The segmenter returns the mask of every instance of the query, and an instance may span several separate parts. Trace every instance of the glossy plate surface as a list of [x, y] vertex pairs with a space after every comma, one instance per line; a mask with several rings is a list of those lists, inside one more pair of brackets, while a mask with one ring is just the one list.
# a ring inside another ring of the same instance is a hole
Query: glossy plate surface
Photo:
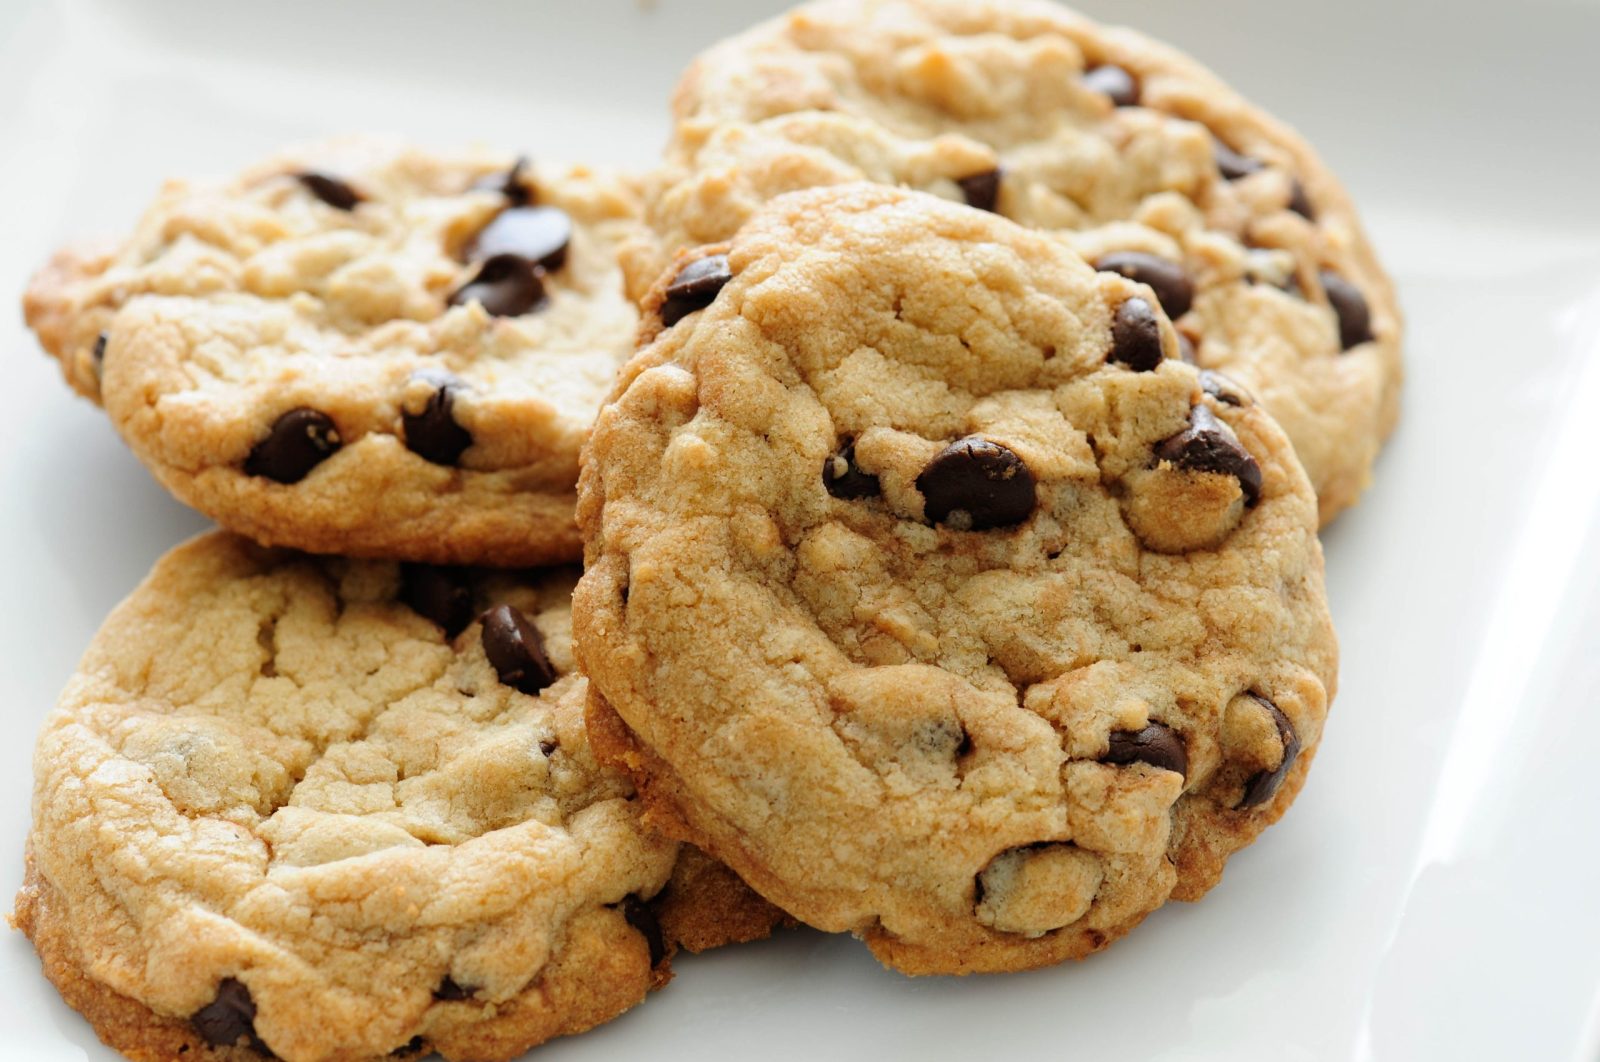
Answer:
[[[1341, 688], [1309, 786], [1286, 820], [1231, 863], [1225, 882], [1200, 905], [1167, 907], [1114, 949], [1085, 963], [1022, 976], [912, 981], [883, 971], [855, 941], [806, 933], [681, 961], [671, 988], [602, 1030], [538, 1050], [537, 1058], [990, 1058], [1225, 1060], [1600, 1059], [1600, 318], [1600, 62], [1600, 5], [1590, 0], [1348, 0], [1317, 5], [1279, 0], [1082, 0], [1089, 14], [1134, 23], [1191, 51], [1312, 139], [1349, 184], [1400, 287], [1410, 326], [1406, 415], [1365, 501], [1326, 533], [1329, 589], [1344, 648]], [[249, 6], [190, 0], [8, 0], [0, 8], [0, 300], [16, 298], [29, 272], [61, 241], [126, 228], [166, 175], [228, 173], [292, 140], [357, 129], [396, 133], [443, 146], [479, 140], [562, 159], [646, 164], [666, 137], [666, 93], [696, 49], [784, 5], [770, 0], [586, 0], [582, 3], [278, 0]], [[0, 332], [6, 386], [0, 418], [0, 647], [0, 897], [20, 882], [34, 732], [100, 621], [164, 550], [205, 525], [151, 482], [93, 408], [70, 395], [11, 310]], [[0, 933], [0, 1057], [50, 1062], [115, 1058], [53, 992], [21, 934]]]

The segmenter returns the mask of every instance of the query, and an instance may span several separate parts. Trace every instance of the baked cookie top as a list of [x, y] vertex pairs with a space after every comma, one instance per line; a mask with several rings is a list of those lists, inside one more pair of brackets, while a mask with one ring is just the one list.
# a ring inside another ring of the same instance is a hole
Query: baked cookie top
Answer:
[[1179, 52], [1127, 30], [1102, 27], [1056, 5], [1018, 0], [820, 0], [715, 46], [693, 62], [675, 94], [676, 129], [665, 168], [655, 176], [649, 211], [668, 251], [728, 239], [765, 199], [799, 188], [857, 180], [896, 184], [962, 201], [1064, 237], [1085, 259], [1150, 284], [1178, 325], [1192, 361], [1227, 372], [1256, 395], [1288, 432], [1317, 491], [1324, 521], [1355, 501], [1399, 412], [1401, 320], [1393, 291], [1340, 184], [1305, 142]]
[[728, 245], [686, 257], [647, 303], [646, 345], [624, 368], [585, 451], [579, 506], [587, 566], [573, 602], [578, 662], [591, 681], [591, 719], [619, 716], [632, 744], [606, 753], [636, 775], [656, 826], [703, 844], [776, 904], [818, 928], [862, 934], [884, 962], [910, 972], [1010, 971], [1096, 951], [1170, 896], [1195, 898], [1218, 879], [1224, 859], [1287, 809], [1316, 747], [1335, 679], [1336, 647], [1324, 598], [1315, 499], [1284, 435], [1261, 407], [1223, 377], [1181, 363], [1174, 332], [1143, 286], [1088, 266], [1053, 238], [924, 194], [856, 183], [776, 198]]
[[595, 763], [583, 724], [584, 680], [571, 673], [570, 600], [574, 569], [499, 574], [304, 556], [215, 532], [173, 550], [104, 625], [43, 729], [36, 752], [31, 880], [18, 906], [52, 977], [112, 1045], [139, 1058], [245, 1057], [221, 1049], [249, 1045], [288, 1061], [375, 1058], [428, 1045], [454, 1058], [506, 1059], [549, 1037], [581, 1030], [626, 1010], [666, 977], [666, 942], [647, 903], [667, 882], [678, 846], [642, 830], [627, 777]]
[[127, 240], [108, 248], [63, 250], [34, 279], [25, 298], [25, 315], [76, 390], [102, 403], [120, 435], [166, 487], [223, 525], [266, 543], [326, 552], [447, 563], [529, 564], [576, 559], [580, 549], [571, 516], [578, 450], [616, 367], [632, 348], [638, 313], [625, 293], [619, 247], [639, 242], [638, 200], [629, 183], [587, 169], [547, 167], [492, 152], [435, 153], [388, 141], [346, 138], [291, 151], [222, 184], [169, 183]]

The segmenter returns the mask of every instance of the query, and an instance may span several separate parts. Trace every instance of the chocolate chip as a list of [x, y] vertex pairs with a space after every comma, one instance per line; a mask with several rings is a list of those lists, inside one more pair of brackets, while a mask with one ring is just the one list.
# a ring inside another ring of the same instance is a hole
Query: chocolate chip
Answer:
[[1160, 443], [1154, 449], [1156, 458], [1184, 470], [1231, 475], [1238, 479], [1247, 507], [1258, 503], [1262, 483], [1261, 471], [1256, 461], [1205, 405], [1195, 405], [1190, 411], [1190, 427]]
[[214, 1000], [191, 1016], [190, 1021], [195, 1030], [209, 1044], [216, 1047], [232, 1047], [238, 1045], [241, 1039], [246, 1039], [253, 1046], [259, 1044], [253, 1025], [257, 1010], [248, 988], [237, 979], [230, 977], [220, 981]]
[[451, 640], [471, 622], [473, 615], [473, 598], [471, 582], [463, 569], [407, 564], [401, 570], [401, 600], [414, 611], [441, 627]]
[[478, 301], [487, 313], [496, 316], [519, 316], [539, 307], [544, 301], [544, 287], [534, 263], [518, 255], [502, 254], [486, 259], [474, 278], [450, 297], [450, 305], [459, 306]]
[[107, 332], [102, 331], [98, 335], [92, 349], [92, 358], [98, 366], [103, 362], [105, 352], [109, 337]]
[[473, 442], [471, 434], [454, 420], [453, 409], [456, 394], [466, 386], [458, 379], [438, 370], [423, 370], [412, 376], [435, 388], [420, 413], [412, 413], [402, 409], [401, 420], [405, 443], [410, 450], [432, 463], [448, 466], [454, 466], [462, 454]]
[[1366, 298], [1356, 286], [1335, 272], [1324, 270], [1319, 275], [1327, 297], [1338, 318], [1341, 347], [1345, 351], [1374, 339], [1371, 330], [1370, 311]]
[[479, 179], [470, 186], [470, 190], [495, 192], [501, 194], [514, 206], [524, 206], [530, 204], [533, 198], [531, 191], [523, 182], [523, 172], [529, 162], [525, 156], [519, 156], [513, 163], [509, 170], [501, 174], [490, 175]]
[[392, 1051], [388, 1057], [398, 1060], [412, 1058], [421, 1052], [426, 1045], [425, 1037], [418, 1035], [412, 1038], [408, 1043]]
[[1289, 210], [1311, 221], [1315, 221], [1315, 212], [1303, 183], [1297, 178], [1292, 178], [1291, 183], [1291, 194], [1287, 205]]
[[1136, 371], [1153, 371], [1165, 359], [1160, 324], [1155, 310], [1146, 299], [1135, 296], [1126, 299], [1120, 304], [1115, 314], [1112, 327], [1113, 343], [1110, 358]]
[[565, 211], [549, 206], [525, 206], [506, 209], [499, 214], [474, 238], [466, 253], [469, 261], [483, 261], [499, 255], [515, 255], [549, 271], [559, 270], [565, 263], [573, 228], [572, 221]]
[[282, 484], [297, 483], [319, 464], [339, 449], [342, 444], [336, 425], [326, 414], [306, 407], [299, 407], [283, 414], [273, 424], [268, 435], [252, 449], [243, 466], [247, 475], [263, 477]]
[[1182, 332], [1177, 332], [1179, 357], [1182, 361], [1191, 365], [1197, 364], [1197, 351], [1194, 341], [1186, 334]]
[[464, 986], [459, 984], [450, 976], [446, 974], [432, 994], [436, 1000], [453, 1002], [471, 999], [478, 990], [478, 986]]
[[501, 682], [526, 694], [535, 695], [553, 683], [557, 676], [547, 657], [540, 633], [521, 611], [510, 605], [500, 605], [487, 612], [483, 618], [483, 646], [489, 661], [496, 671]]
[[1300, 750], [1300, 742], [1291, 723], [1281, 709], [1268, 699], [1251, 691], [1246, 695], [1255, 700], [1271, 714], [1283, 745], [1283, 757], [1278, 767], [1270, 771], [1261, 771], [1251, 777], [1245, 784], [1243, 797], [1237, 807], [1242, 808], [1253, 807], [1269, 800], [1280, 788]]
[[1139, 731], [1122, 730], [1111, 732], [1108, 751], [1101, 762], [1117, 765], [1125, 765], [1140, 762], [1187, 776], [1187, 756], [1184, 740], [1174, 729], [1159, 723], [1151, 723]]
[[1092, 91], [1108, 96], [1117, 107], [1135, 107], [1140, 101], [1140, 86], [1133, 74], [1123, 67], [1112, 64], [1103, 64], [1088, 70], [1083, 77], [1083, 84]]
[[657, 967], [666, 956], [666, 947], [663, 933], [656, 915], [650, 906], [635, 895], [630, 895], [622, 901], [621, 909], [628, 924], [643, 935], [647, 943], [651, 967]]
[[864, 471], [856, 464], [854, 450], [855, 444], [853, 438], [844, 438], [838, 451], [823, 461], [822, 477], [825, 488], [831, 496], [844, 500], [852, 500], [881, 495], [881, 486], [877, 477]]
[[1220, 402], [1237, 407], [1249, 405], [1251, 401], [1249, 394], [1231, 379], [1217, 371], [1203, 369], [1198, 372], [1200, 385], [1203, 391]]
[[544, 739], [539, 742], [539, 748], [542, 755], [548, 758], [557, 750], [559, 746], [558, 742], [552, 739]]
[[[1214, 140], [1214, 154], [1218, 170], [1227, 181], [1234, 181], [1266, 169], [1266, 164], [1259, 160], [1240, 154], [1219, 140]], [[1303, 183], [1297, 178], [1291, 178], [1291, 193], [1287, 208], [1311, 221], [1315, 219], [1315, 213]]]
[[296, 175], [298, 180], [314, 195], [325, 204], [343, 211], [351, 211], [363, 200], [362, 196], [343, 180], [326, 174], [312, 171], [304, 171]]
[[1164, 311], [1174, 320], [1183, 316], [1192, 306], [1194, 291], [1193, 283], [1181, 265], [1158, 256], [1142, 252], [1126, 251], [1107, 254], [1096, 262], [1096, 269], [1117, 273], [1134, 281], [1145, 284], [1153, 290]]
[[968, 205], [977, 209], [996, 213], [1002, 175], [1002, 169], [997, 168], [967, 176], [957, 180]]
[[722, 288], [733, 278], [726, 255], [712, 255], [689, 263], [680, 270], [666, 290], [665, 299], [659, 309], [663, 327], [671, 327], [685, 316], [712, 303]]
[[[926, 518], [935, 523], [954, 522], [975, 531], [1014, 525], [1024, 521], [1032, 514], [1036, 500], [1035, 478], [1021, 458], [1008, 448], [978, 436], [969, 436], [951, 444], [932, 459], [916, 479], [917, 489], [924, 495]], [[958, 512], [965, 517], [950, 520]]]
[[1225, 180], [1234, 181], [1258, 172], [1266, 168], [1263, 162], [1237, 152], [1217, 138], [1214, 142], [1214, 156], [1217, 168]]

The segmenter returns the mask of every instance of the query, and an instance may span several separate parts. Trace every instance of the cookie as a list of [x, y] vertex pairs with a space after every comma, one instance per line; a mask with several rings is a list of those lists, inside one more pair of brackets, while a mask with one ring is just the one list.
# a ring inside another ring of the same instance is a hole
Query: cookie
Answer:
[[675, 939], [656, 912], [670, 900], [674, 927], [700, 948], [764, 934], [779, 917], [711, 861], [696, 856], [675, 873], [678, 845], [643, 830], [627, 777], [596, 763], [583, 724], [585, 680], [571, 673], [570, 592], [577, 573], [565, 567], [515, 575], [303, 556], [216, 532], [173, 550], [102, 628], [38, 740], [30, 861], [15, 920], [36, 944], [48, 976], [109, 1045], [139, 1060], [278, 1058], [290, 1062], [420, 1056], [435, 1049], [449, 1058], [507, 1059], [544, 1040], [608, 1021], [667, 980]]
[[778, 906], [819, 929], [858, 933], [886, 964], [914, 974], [1015, 970], [1082, 956], [1105, 946], [1170, 897], [1195, 900], [1219, 879], [1225, 859], [1287, 810], [1315, 753], [1335, 681], [1336, 645], [1325, 601], [1315, 498], [1282, 430], [1241, 388], [1178, 360], [1176, 334], [1145, 286], [1090, 267], [1054, 238], [925, 194], [856, 183], [773, 199], [730, 244], [691, 254], [657, 286], [644, 347], [624, 368], [585, 451], [578, 512], [587, 564], [573, 601], [576, 657], [590, 680], [590, 732], [608, 735], [601, 755], [634, 774], [654, 827], [702, 845]]
[[714, 47], [693, 63], [675, 94], [676, 129], [667, 166], [656, 176], [649, 214], [668, 251], [728, 239], [766, 198], [805, 187], [865, 179], [928, 191], [1061, 236], [1084, 258], [1148, 284], [1178, 324], [1188, 357], [1202, 367], [1223, 370], [1260, 399], [1291, 437], [1318, 494], [1323, 522], [1356, 501], [1399, 414], [1402, 321], [1393, 290], [1342, 187], [1306, 143], [1183, 54], [1128, 30], [1101, 27], [1057, 5], [1010, 0], [822, 0]]
[[127, 240], [110, 248], [64, 250], [34, 278], [25, 298], [25, 315], [74, 388], [101, 403], [120, 435], [163, 486], [225, 527], [271, 545], [436, 563], [522, 565], [575, 560], [581, 551], [572, 517], [578, 450], [616, 367], [632, 348], [638, 312], [624, 290], [620, 248], [637, 240], [639, 203], [629, 183], [581, 168], [547, 167], [491, 152], [439, 154], [385, 141], [350, 139], [314, 145], [258, 165], [227, 184], [170, 183]]

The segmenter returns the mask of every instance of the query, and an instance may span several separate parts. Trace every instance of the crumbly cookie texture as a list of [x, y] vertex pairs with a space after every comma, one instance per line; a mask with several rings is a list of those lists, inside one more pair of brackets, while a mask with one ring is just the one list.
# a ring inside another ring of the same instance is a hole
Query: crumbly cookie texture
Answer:
[[286, 1062], [370, 1059], [436, 1050], [451, 1059], [507, 1059], [548, 1038], [583, 1030], [628, 1009], [666, 979], [673, 944], [655, 906], [671, 898], [684, 933], [697, 948], [763, 935], [779, 917], [723, 871], [699, 855], [675, 872], [678, 845], [644, 830], [627, 777], [597, 764], [584, 729], [585, 681], [571, 672], [570, 593], [577, 572], [565, 568], [515, 575], [307, 557], [216, 532], [172, 551], [106, 623], [44, 727], [35, 756], [36, 785], [28, 873], [14, 919], [36, 944], [48, 976], [109, 1045], [138, 1060], [282, 1058]]
[[124, 440], [168, 490], [228, 528], [263, 542], [323, 552], [444, 563], [532, 564], [575, 560], [581, 549], [572, 519], [578, 450], [617, 366], [632, 349], [638, 313], [623, 284], [622, 248], [640, 246], [639, 201], [631, 183], [585, 169], [536, 166], [493, 152], [438, 154], [387, 141], [348, 139], [313, 145], [266, 162], [225, 185], [170, 183], [127, 240], [116, 247], [64, 250], [35, 277], [24, 299], [26, 317], [75, 389], [102, 404]]
[[573, 602], [576, 651], [591, 684], [589, 722], [602, 756], [635, 774], [654, 826], [708, 848], [777, 905], [817, 928], [861, 934], [885, 963], [912, 973], [1020, 970], [1099, 950], [1172, 896], [1194, 900], [1219, 879], [1224, 859], [1284, 813], [1306, 774], [1334, 687], [1337, 649], [1324, 598], [1315, 498], [1283, 432], [1227, 378], [1181, 363], [1172, 327], [1138, 284], [1086, 265], [1058, 241], [983, 212], [881, 185], [855, 184], [796, 193], [773, 201], [729, 244], [686, 255], [647, 301], [646, 345], [623, 370], [585, 451], [579, 506], [587, 566]]
[[1343, 188], [1304, 141], [1177, 51], [1127, 30], [1102, 27], [1058, 6], [1025, 0], [821, 0], [716, 46], [692, 64], [675, 94], [676, 129], [664, 168], [654, 176], [648, 211], [666, 252], [729, 239], [767, 198], [804, 187], [868, 180], [918, 189], [1000, 213], [1025, 225], [1058, 234], [1088, 260], [1148, 283], [1162, 298], [1201, 367], [1223, 370], [1255, 394], [1288, 432], [1317, 492], [1324, 522], [1357, 500], [1399, 412], [1402, 323], [1395, 296]]

